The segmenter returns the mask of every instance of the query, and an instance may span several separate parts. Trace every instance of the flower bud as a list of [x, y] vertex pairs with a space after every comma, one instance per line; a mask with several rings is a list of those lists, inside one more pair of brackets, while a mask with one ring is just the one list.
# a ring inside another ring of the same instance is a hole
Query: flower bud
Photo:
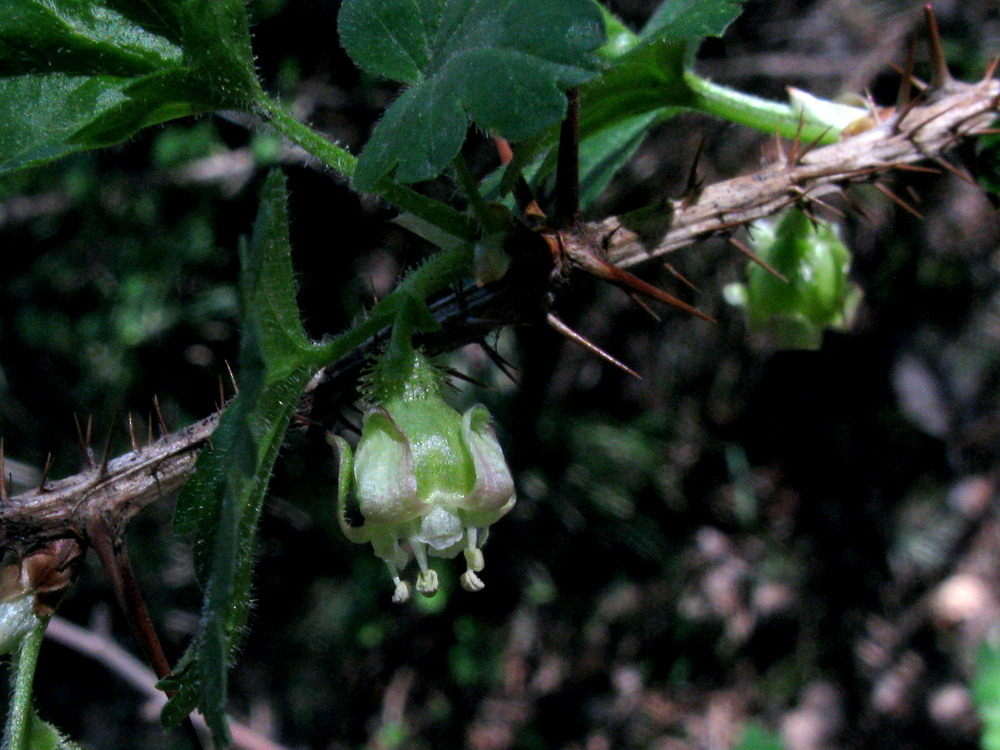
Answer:
[[[429, 597], [438, 590], [437, 573], [428, 567], [427, 555], [452, 558], [463, 552], [468, 570], [460, 576], [463, 588], [472, 592], [484, 588], [477, 574], [484, 567], [481, 546], [491, 525], [509, 511], [515, 502], [514, 484], [486, 408], [478, 404], [461, 415], [440, 397], [442, 377], [426, 357], [415, 351], [405, 358], [394, 357], [391, 366], [383, 359], [368, 378], [368, 393], [374, 405], [365, 416], [361, 438], [354, 454], [345, 439], [333, 435], [331, 439], [339, 453], [338, 516], [342, 530], [351, 542], [370, 542], [377, 556], [384, 559], [396, 588], [392, 601], [405, 602], [410, 596], [409, 584], [401, 580], [399, 573], [413, 554], [419, 567], [415, 588]], [[365, 523], [353, 527], [347, 520], [347, 503], [352, 494]]]

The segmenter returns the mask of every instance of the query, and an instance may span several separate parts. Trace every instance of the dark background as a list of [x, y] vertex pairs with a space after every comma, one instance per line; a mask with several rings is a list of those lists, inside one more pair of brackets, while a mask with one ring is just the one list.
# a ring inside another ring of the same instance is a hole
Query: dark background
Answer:
[[[1000, 442], [1000, 223], [988, 196], [955, 177], [905, 174], [892, 183], [901, 195], [912, 186], [925, 219], [919, 221], [867, 187], [853, 193], [867, 218], [851, 213], [842, 225], [865, 298], [851, 332], [829, 333], [820, 352], [775, 352], [759, 345], [721, 296], [724, 284], [741, 279], [746, 261], [716, 241], [681, 250], [668, 259], [700, 288], [696, 302], [720, 320], [716, 327], [669, 312], [657, 324], [619, 292], [582, 279], [558, 309], [563, 318], [644, 375], [638, 383], [539, 327], [503, 332], [494, 343], [519, 369], [512, 384], [474, 347], [446, 359], [494, 389], [462, 385], [453, 401], [462, 408], [480, 400], [492, 410], [519, 487], [519, 505], [491, 533], [482, 593], [470, 596], [456, 587], [459, 563], [440, 565], [443, 589], [436, 599], [396, 608], [382, 562], [340, 537], [333, 516], [335, 467], [320, 430], [293, 431], [282, 452], [263, 515], [251, 627], [233, 676], [232, 713], [287, 748], [723, 748], [736, 746], [748, 721], [782, 732], [789, 749], [977, 747], [979, 730], [968, 688], [978, 646], [999, 612], [995, 502]], [[81, 468], [73, 417], [92, 418], [100, 445], [116, 417], [132, 412], [144, 433], [156, 395], [172, 429], [211, 413], [237, 353], [236, 246], [253, 222], [259, 185], [269, 165], [283, 163], [289, 178], [294, 256], [306, 326], [315, 337], [343, 330], [430, 250], [388, 221], [394, 213], [239, 122], [214, 117], [157, 127], [119, 148], [79, 155], [0, 183], [0, 428], [8, 457], [23, 463], [26, 479], [52, 453], [56, 477]], [[869, 89], [881, 104], [893, 102], [907, 35], [920, 27], [918, 2], [751, 2], [723, 39], [705, 43], [697, 68], [718, 81], [776, 99], [792, 84], [826, 97]], [[267, 0], [255, 3], [255, 48], [264, 80], [313, 125], [356, 152], [395, 90], [356, 71], [335, 41], [337, 2]], [[45, 644], [36, 691], [40, 714], [91, 748], [184, 748], [182, 736], [162, 732], [140, 695], [105, 667], [65, 646]], [[758, 168], [770, 139], [702, 116], [684, 115], [658, 128], [590, 213], [596, 218], [681, 193], [699, 137], [706, 140], [705, 177], [711, 182]], [[186, 544], [170, 534], [170, 500], [147, 508], [130, 529], [130, 550], [171, 656], [180, 655], [196, 624], [199, 601]], [[994, 4], [959, 0], [935, 4], [955, 75], [974, 79], [1000, 47], [1000, 19]], [[99, 565], [90, 564], [59, 615], [136, 651]], [[996, 171], [990, 151], [972, 146], [960, 157], [988, 177]], [[609, 4], [639, 26], [655, 4], [635, 1]], [[644, 275], [676, 292], [680, 285], [652, 262]], [[468, 155], [485, 170], [492, 156], [475, 136]], [[115, 447], [129, 449], [120, 427]]]

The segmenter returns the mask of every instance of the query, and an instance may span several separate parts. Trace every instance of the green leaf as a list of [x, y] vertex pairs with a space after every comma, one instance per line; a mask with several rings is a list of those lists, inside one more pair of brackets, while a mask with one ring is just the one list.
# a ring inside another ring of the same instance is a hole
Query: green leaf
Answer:
[[122, 142], [144, 127], [179, 117], [222, 109], [251, 109], [261, 93], [255, 74], [246, 14], [241, 0], [73, 0], [5, 0], [0, 5], [0, 173], [44, 163], [72, 151]]
[[62, 735], [55, 727], [41, 719], [33, 710], [32, 721], [27, 748], [31, 750], [81, 750], [80, 746]]
[[733, 0], [666, 0], [653, 13], [633, 46], [620, 44], [626, 51], [604, 75], [582, 90], [581, 136], [585, 137], [628, 119], [667, 107], [684, 107], [693, 105], [695, 97], [684, 76], [689, 53], [704, 37], [721, 35], [727, 27], [743, 11], [740, 3]]
[[395, 170], [395, 179], [408, 183], [432, 178], [445, 169], [462, 146], [470, 117], [479, 127], [518, 142], [561, 120], [566, 106], [562, 90], [585, 82], [596, 73], [597, 58], [594, 52], [604, 39], [602, 14], [592, 0], [447, 0], [442, 5], [431, 0], [346, 0], [340, 10], [339, 25], [342, 44], [358, 65], [374, 73], [388, 75], [411, 85], [384, 114], [359, 159], [353, 182], [359, 190], [371, 191], [379, 178]]
[[191, 68], [193, 79], [211, 93], [219, 109], [235, 108], [248, 110], [257, 98], [264, 96], [256, 75], [255, 62], [250, 39], [249, 22], [243, 0], [186, 0], [183, 5], [182, 27], [185, 62]]
[[138, 76], [153, 72], [166, 65], [180, 61], [181, 50], [164, 38], [147, 32], [126, 17], [98, 3], [75, 0], [55, 0], [46, 4], [36, 0], [6, 0], [0, 7], [0, 70], [5, 76], [59, 72], [70, 75], [89, 75]]
[[167, 684], [180, 692], [168, 704], [163, 717], [177, 719], [187, 714], [195, 698], [219, 745], [229, 742], [225, 713], [227, 694], [227, 669], [249, 610], [252, 558], [256, 529], [269, 478], [288, 424], [305, 387], [316, 368], [317, 351], [301, 329], [291, 263], [284, 178], [275, 171], [266, 182], [250, 247], [241, 254], [244, 319], [240, 358], [240, 392], [223, 415], [213, 436], [211, 447], [200, 456], [196, 472], [179, 497], [174, 525], [180, 533], [195, 533], [195, 570], [205, 590], [200, 626], [194, 642]]
[[664, 0], [651, 16], [643, 28], [640, 35], [645, 38], [671, 39], [682, 41], [689, 41], [710, 36], [721, 36], [729, 25], [743, 12], [741, 0]]
[[[642, 142], [638, 123], [645, 121], [647, 128], [672, 116], [682, 109], [695, 106], [699, 101], [686, 76], [686, 66], [691, 52], [704, 36], [719, 35], [742, 11], [740, 4], [731, 0], [667, 0], [656, 9], [640, 35], [633, 34], [616, 18], [605, 10], [605, 20], [611, 39], [599, 52], [608, 65], [604, 73], [581, 88], [580, 138], [581, 142], [581, 180], [583, 175], [583, 157], [589, 148], [600, 167], [597, 172], [605, 183], [612, 175], [611, 168], [619, 168]], [[505, 193], [525, 165], [547, 150], [545, 161], [532, 172], [537, 178], [544, 178], [555, 168], [556, 156], [553, 147], [558, 137], [558, 128], [551, 128], [521, 146], [504, 179]], [[594, 200], [603, 186], [598, 180], [585, 197]], [[616, 149], [615, 143], [630, 143], [631, 150]]]

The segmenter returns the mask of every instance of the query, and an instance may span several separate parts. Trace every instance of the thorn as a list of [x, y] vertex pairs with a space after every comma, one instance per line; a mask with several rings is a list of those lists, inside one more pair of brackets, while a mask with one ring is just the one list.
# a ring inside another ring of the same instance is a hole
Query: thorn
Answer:
[[941, 171], [935, 168], [928, 167], [900, 162], [900, 163], [889, 164], [888, 167], [902, 171], [906, 171], [940, 175]]
[[133, 414], [128, 411], [127, 419], [130, 442], [133, 452], [139, 452], [140, 448], [138, 444], [135, 432]]
[[[909, 79], [912, 85], [918, 89], [921, 93], [928, 88], [928, 84], [916, 76], [911, 73]], [[893, 62], [889, 62], [888, 65], [893, 71], [902, 76], [904, 75], [905, 69]]]
[[580, 218], [579, 195], [579, 147], [580, 101], [579, 89], [574, 87], [566, 90], [567, 106], [566, 116], [561, 125], [557, 155], [556, 176], [556, 189], [554, 218], [558, 225], [577, 222]]
[[630, 291], [627, 293], [630, 298], [635, 303], [655, 320], [656, 322], [661, 323], [662, 319], [637, 293]]
[[1000, 53], [992, 58], [984, 72], [983, 81], [991, 80], [1000, 64]]
[[913, 202], [919, 204], [923, 202], [919, 195], [914, 188], [910, 185], [906, 185], [905, 188], [908, 194], [913, 201]]
[[705, 137], [701, 136], [698, 142], [695, 154], [688, 172], [684, 191], [682, 194], [681, 205], [686, 208], [697, 203], [702, 191], [703, 181], [698, 176], [698, 168], [705, 141]]
[[358, 415], [363, 417], [365, 412], [354, 403], [349, 403], [351, 404], [347, 404], [345, 408], [350, 410]]
[[804, 119], [805, 115], [804, 110], [800, 110], [796, 131], [789, 153], [786, 159], [786, 168], [791, 169], [798, 165], [801, 155], [799, 151], [801, 144], [801, 136], [804, 126]]
[[643, 379], [637, 373], [626, 365], [609, 354], [572, 329], [560, 319], [552, 313], [548, 313], [546, 317], [550, 326], [565, 337], [584, 347], [584, 348], [625, 372], [640, 380]]
[[90, 445], [90, 440], [92, 424], [92, 419], [88, 417], [87, 433], [85, 438], [78, 417], [74, 412], [74, 421], [78, 438], [78, 444], [87, 469], [93, 469], [95, 464], [93, 454]]
[[496, 389], [478, 379], [451, 367], [444, 367], [443, 370], [447, 375], [480, 387], [492, 392], [496, 392]]
[[664, 261], [662, 264], [663, 268], [675, 278], [694, 292], [700, 292], [699, 288], [694, 284], [670, 263]]
[[796, 209], [806, 216], [812, 226], [814, 231], [818, 231], [819, 227], [819, 219], [808, 209], [806, 205], [799, 203]]
[[361, 434], [361, 428], [357, 425], [345, 417], [341, 413], [338, 417], [341, 422], [348, 428], [360, 436]]
[[218, 396], [216, 406], [217, 411], [221, 409], [225, 402], [224, 385], [221, 373], [218, 377]]
[[158, 396], [154, 395], [153, 400], [154, 407], [158, 421], [161, 437], [166, 436], [169, 432], [162, 413], [158, 398]]
[[874, 226], [876, 222], [874, 220], [867, 212], [864, 207], [852, 198], [850, 196], [846, 191], [841, 191], [840, 195], [845, 204], [859, 215], [859, 216], [870, 224]]
[[924, 7], [928, 28], [928, 46], [931, 58], [933, 72], [931, 80], [931, 85], [936, 88], [943, 89], [954, 83], [953, 79], [948, 69], [944, 54], [942, 42], [935, 14], [931, 3], [927, 3]]
[[841, 218], [846, 218], [844, 212], [821, 199], [817, 197], [809, 195], [806, 191], [794, 185], [788, 188], [800, 196], [800, 200], [815, 204], [828, 210]]
[[108, 463], [110, 459], [112, 441], [116, 431], [118, 418], [120, 413], [120, 403], [115, 410], [102, 453], [102, 457], [98, 473], [99, 476], [104, 477], [107, 473]]
[[153, 424], [152, 413], [150, 412], [147, 417], [147, 445], [153, 444]]
[[774, 134], [774, 143], [776, 154], [776, 161], [787, 161], [787, 157], [785, 153], [782, 139], [779, 132], [776, 130]]
[[586, 271], [613, 284], [627, 291], [633, 291], [684, 311], [709, 322], [716, 323], [714, 319], [701, 311], [664, 291], [646, 282], [627, 271], [593, 255], [588, 255], [584, 260], [583, 266]]
[[[917, 106], [925, 99], [925, 94], [922, 90], [914, 97], [901, 109], [897, 109], [892, 116], [893, 120], [891, 129], [894, 134], [898, 134], [901, 130], [902, 124], [906, 118], [913, 110]], [[912, 138], [912, 132], [908, 137]], [[922, 123], [920, 127], [924, 127]]]
[[51, 452], [49, 452], [46, 459], [43, 470], [41, 479], [37, 490], [40, 494], [48, 491], [45, 486], [49, 474], [53, 463], [53, 457]]
[[906, 108], [911, 100], [911, 92], [916, 54], [916, 48], [917, 44], [916, 37], [911, 35], [909, 41], [907, 58], [905, 66], [901, 74], [900, 85], [897, 95], [896, 106], [901, 111]]
[[9, 499], [7, 486], [5, 462], [4, 442], [3, 438], [0, 438], [0, 502], [6, 503]]
[[874, 182], [874, 187], [884, 194], [903, 209], [920, 219], [924, 219], [924, 216], [898, 196], [889, 188], [884, 183]]
[[516, 384], [517, 380], [512, 373], [513, 366], [508, 363], [495, 349], [487, 344], [484, 340], [477, 342], [487, 356], [503, 373], [507, 378]]
[[800, 164], [806, 155], [812, 151], [821, 141], [827, 134], [831, 130], [832, 126], [827, 126], [818, 136], [805, 146], [799, 155], [797, 160]]
[[786, 277], [752, 251], [747, 245], [733, 237], [729, 236], [726, 240], [750, 260], [783, 282], [788, 283], [788, 278]]
[[952, 164], [942, 157], [936, 156], [932, 156], [933, 161], [957, 177], [971, 185], [978, 188], [980, 186], [971, 175]]
[[919, 97], [911, 97], [911, 91], [916, 53], [916, 36], [911, 36], [909, 41], [907, 59], [904, 70], [902, 71], [896, 103], [896, 113], [892, 120], [891, 131], [894, 135], [899, 133], [903, 122]]

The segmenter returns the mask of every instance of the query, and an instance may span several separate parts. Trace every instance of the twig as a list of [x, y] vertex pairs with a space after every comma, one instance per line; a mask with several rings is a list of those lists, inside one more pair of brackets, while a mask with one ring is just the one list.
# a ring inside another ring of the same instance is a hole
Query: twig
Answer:
[[933, 102], [912, 108], [901, 125], [890, 120], [858, 135], [805, 154], [796, 166], [788, 168], [783, 162], [757, 172], [704, 187], [696, 203], [685, 205], [682, 200], [672, 201], [673, 216], [669, 229], [654, 248], [644, 245], [639, 236], [620, 223], [617, 216], [587, 226], [606, 239], [609, 261], [620, 266], [630, 266], [719, 234], [730, 228], [772, 215], [788, 204], [790, 200], [803, 190], [813, 197], [840, 192], [845, 186], [890, 171], [898, 165], [906, 165], [944, 154], [958, 139], [986, 132], [996, 117], [997, 98], [1000, 94], [1000, 81], [989, 79], [976, 84], [953, 83]]
[[[74, 624], [58, 616], [52, 616], [46, 631], [46, 637], [76, 652], [87, 656], [109, 669], [147, 698], [158, 710], [166, 701], [164, 694], [156, 688], [156, 677], [144, 664], [114, 641], [97, 633]], [[230, 718], [230, 727], [235, 746], [244, 750], [288, 750], [285, 747], [259, 734], [244, 724]], [[193, 715], [192, 719], [202, 734], [209, 731], [201, 716]]]
[[[976, 84], [953, 83], [929, 103], [912, 108], [895, 135], [892, 120], [844, 141], [808, 152], [793, 168], [782, 162], [757, 172], [705, 187], [697, 201], [684, 206], [679, 199], [663, 210], [673, 212], [670, 228], [652, 249], [615, 217], [580, 226], [581, 246], [591, 250], [595, 243], [607, 249], [607, 261], [629, 267], [762, 218], [798, 201], [803, 190], [813, 198], [842, 191], [845, 186], [874, 178], [896, 167], [940, 156], [959, 139], [989, 131], [1000, 97], [1000, 81], [988, 79]], [[91, 470], [47, 484], [44, 494], [35, 490], [11, 497], [0, 509], [0, 548], [30, 548], [42, 542], [79, 532], [95, 514], [102, 514], [113, 529], [121, 529], [143, 506], [183, 485], [193, 470], [197, 452], [205, 445], [218, 421], [218, 412], [185, 429], [166, 435], [143, 449], [110, 461], [104, 478]], [[511, 273], [499, 283], [465, 289], [462, 306], [447, 298], [432, 306], [442, 330], [420, 339], [431, 354], [474, 342], [504, 325], [538, 321], [542, 309], [538, 299], [549, 290], [544, 285], [526, 290], [523, 284], [528, 275]], [[332, 414], [353, 397], [356, 381], [377, 336], [326, 370], [316, 381], [315, 403]], [[563, 245], [572, 250], [574, 243], [566, 240]]]
[[114, 529], [121, 529], [140, 510], [154, 500], [182, 486], [192, 472], [198, 451], [205, 444], [218, 422], [220, 414], [216, 413], [188, 427], [166, 436], [137, 452], [131, 452], [109, 461], [105, 475], [101, 476], [96, 469], [91, 469], [60, 480], [48, 482], [43, 493], [36, 489], [12, 497], [0, 507], [0, 549], [29, 549], [47, 540], [74, 534], [81, 536], [91, 518], [101, 514]]

